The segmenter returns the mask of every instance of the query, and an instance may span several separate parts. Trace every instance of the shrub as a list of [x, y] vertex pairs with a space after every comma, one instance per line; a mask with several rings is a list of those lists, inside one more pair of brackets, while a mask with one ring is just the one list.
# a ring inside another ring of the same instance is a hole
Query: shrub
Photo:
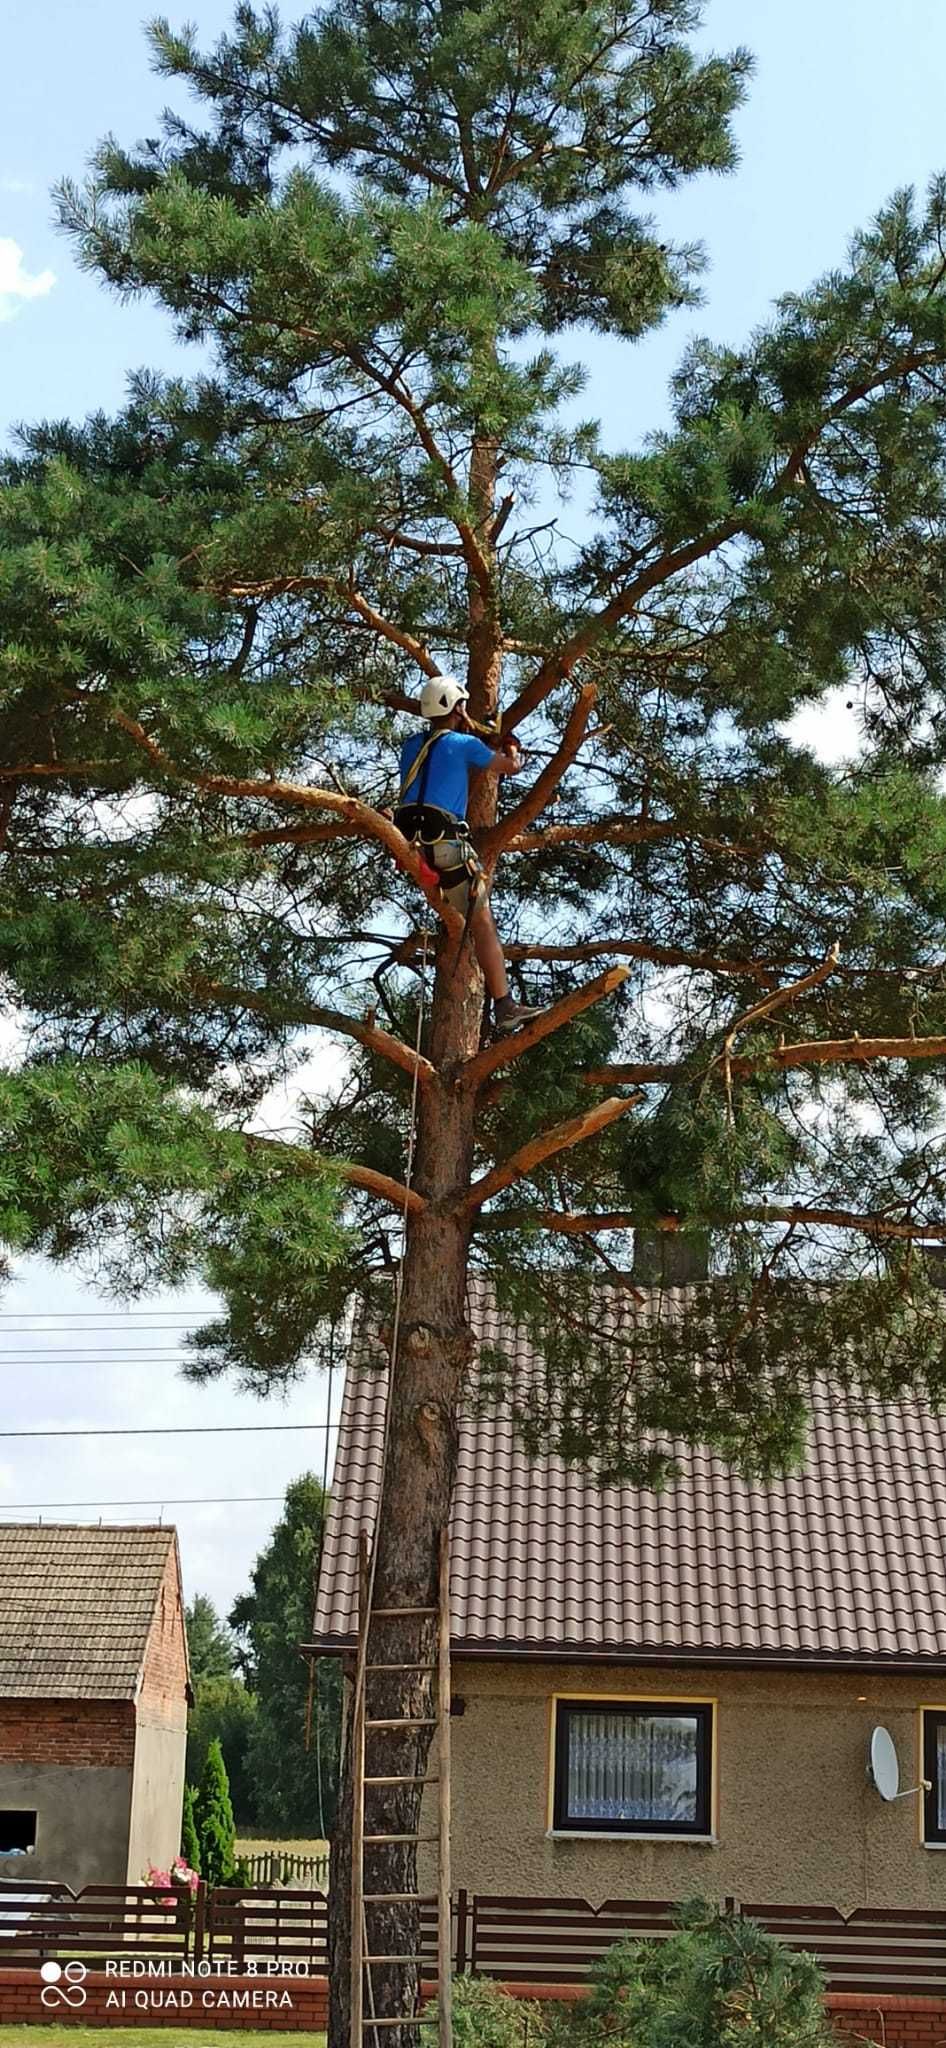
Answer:
[[181, 1855], [191, 1868], [199, 1872], [200, 1868], [200, 1853], [196, 1819], [196, 1792], [194, 1786], [188, 1783], [184, 1787], [181, 1836]]
[[[489, 1979], [461, 1974], [453, 1980], [453, 2048], [541, 2048], [545, 2029], [544, 2015], [537, 2005], [510, 1997]], [[433, 2030], [424, 2029], [424, 2037], [427, 2041]], [[432, 2004], [427, 2011], [437, 2009]]]
[[621, 1941], [592, 1969], [589, 1995], [560, 2017], [553, 2031], [558, 2048], [623, 2048], [756, 2048], [831, 2048], [835, 2040], [823, 2009], [823, 1980], [812, 1958], [787, 1949], [752, 1921], [697, 1901], [680, 1910], [677, 1932], [662, 1941]]
[[226, 1885], [232, 1881], [235, 1868], [235, 1827], [226, 1769], [219, 1740], [215, 1738], [209, 1743], [197, 1804], [197, 1820], [200, 1850], [200, 1868], [202, 1874], [209, 1886]]

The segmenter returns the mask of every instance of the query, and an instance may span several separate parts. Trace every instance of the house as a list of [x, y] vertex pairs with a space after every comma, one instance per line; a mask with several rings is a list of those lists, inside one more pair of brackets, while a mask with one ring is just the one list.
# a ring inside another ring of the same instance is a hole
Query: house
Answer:
[[[946, 1908], [946, 1421], [915, 1401], [855, 1405], [829, 1384], [815, 1388], [806, 1469], [769, 1486], [745, 1483], [707, 1452], [677, 1446], [685, 1476], [663, 1494], [594, 1482], [552, 1457], [529, 1461], [505, 1411], [467, 1415], [462, 1427], [451, 1540], [453, 1882], [471, 1893], [585, 1899], [679, 1900], [694, 1895], [786, 1906]], [[378, 1497], [385, 1373], [356, 1369], [348, 1371], [331, 1508], [317, 1594], [314, 1646], [320, 1653], [350, 1654], [355, 1640], [358, 1530], [372, 1525]], [[537, 1366], [521, 1331], [505, 1326], [481, 1293], [472, 1310], [476, 1335], [503, 1349], [520, 1377]], [[894, 1739], [904, 1796], [885, 1802], [867, 1772], [870, 1737], [879, 1725]], [[685, 1314], [682, 1290], [663, 1301]], [[421, 1833], [434, 1832], [432, 1811], [422, 1816]]]
[[174, 1528], [10, 1524], [0, 1526], [0, 1879], [49, 1878], [79, 1889], [88, 1883], [139, 1883], [149, 1863], [164, 1867], [179, 1848], [189, 1685], [179, 1554]]

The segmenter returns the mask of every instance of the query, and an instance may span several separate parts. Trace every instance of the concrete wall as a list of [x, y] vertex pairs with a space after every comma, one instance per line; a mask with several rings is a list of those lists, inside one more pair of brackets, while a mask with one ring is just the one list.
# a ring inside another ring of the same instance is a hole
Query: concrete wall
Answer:
[[0, 1878], [30, 1881], [47, 1878], [66, 1883], [76, 1892], [88, 1883], [125, 1883], [132, 1775], [129, 1767], [12, 1763], [0, 1761], [0, 1807], [34, 1809], [38, 1814], [36, 1850], [28, 1856], [0, 1857]]
[[181, 1822], [184, 1779], [186, 1731], [139, 1720], [136, 1742], [130, 1824], [127, 1847], [127, 1883], [136, 1884], [144, 1881], [149, 1864], [164, 1870], [180, 1850]]
[[[921, 1777], [919, 1707], [946, 1703], [946, 1681], [856, 1673], [666, 1669], [456, 1660], [452, 1690], [466, 1705], [453, 1719], [453, 1883], [476, 1892], [584, 1897], [595, 1906], [608, 1897], [681, 1899], [699, 1892], [718, 1899], [731, 1894], [745, 1904], [829, 1904], [848, 1912], [861, 1905], [946, 1908], [946, 1851], [921, 1846], [922, 1801], [911, 1797], [886, 1806], [868, 1783], [865, 1770], [870, 1730], [882, 1721], [897, 1743], [904, 1789]], [[714, 1841], [554, 1838], [550, 1828], [550, 1748], [552, 1701], [554, 1696], [716, 1700]], [[428, 1852], [421, 1887], [429, 1888], [434, 1872]], [[432, 1805], [424, 1810], [422, 1833], [435, 1825]]]

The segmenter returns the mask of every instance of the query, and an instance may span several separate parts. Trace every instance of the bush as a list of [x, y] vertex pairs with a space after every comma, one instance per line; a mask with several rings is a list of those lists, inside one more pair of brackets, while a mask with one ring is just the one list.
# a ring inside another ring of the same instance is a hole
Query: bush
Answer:
[[661, 1941], [621, 1941], [591, 1971], [592, 1987], [588, 1996], [560, 2017], [554, 2029], [556, 2048], [623, 2048], [757, 2048], [834, 2048], [835, 2038], [823, 2009], [823, 1980], [812, 1958], [788, 1950], [753, 1922], [697, 1901], [680, 1910], [677, 1933]]
[[226, 1770], [219, 1740], [215, 1738], [209, 1743], [197, 1804], [197, 1818], [201, 1872], [209, 1886], [229, 1885], [232, 1881], [235, 1869], [235, 1826]]
[[[541, 2048], [545, 2029], [544, 2015], [537, 2005], [510, 1997], [489, 1979], [461, 1974], [453, 1980], [453, 2048]], [[424, 2029], [424, 2039], [428, 2039], [433, 2030]], [[427, 2011], [436, 2011], [434, 2004]]]
[[200, 1871], [200, 1852], [196, 1818], [196, 1791], [193, 1785], [186, 1783], [184, 1788], [181, 1839], [181, 1855], [192, 1869]]

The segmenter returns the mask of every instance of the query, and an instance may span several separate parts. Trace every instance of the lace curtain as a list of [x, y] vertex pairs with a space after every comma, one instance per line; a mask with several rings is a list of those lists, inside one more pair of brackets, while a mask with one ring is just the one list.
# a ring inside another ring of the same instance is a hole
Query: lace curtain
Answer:
[[936, 1728], [936, 1763], [935, 1774], [936, 1824], [938, 1833], [946, 1833], [946, 1723], [940, 1721]]
[[[697, 1817], [699, 1721], [693, 1716], [631, 1714], [599, 1711], [569, 1713], [568, 1736], [567, 1805], [570, 1819], [693, 1823]], [[941, 1746], [939, 1753], [942, 1773], [946, 1752]]]

